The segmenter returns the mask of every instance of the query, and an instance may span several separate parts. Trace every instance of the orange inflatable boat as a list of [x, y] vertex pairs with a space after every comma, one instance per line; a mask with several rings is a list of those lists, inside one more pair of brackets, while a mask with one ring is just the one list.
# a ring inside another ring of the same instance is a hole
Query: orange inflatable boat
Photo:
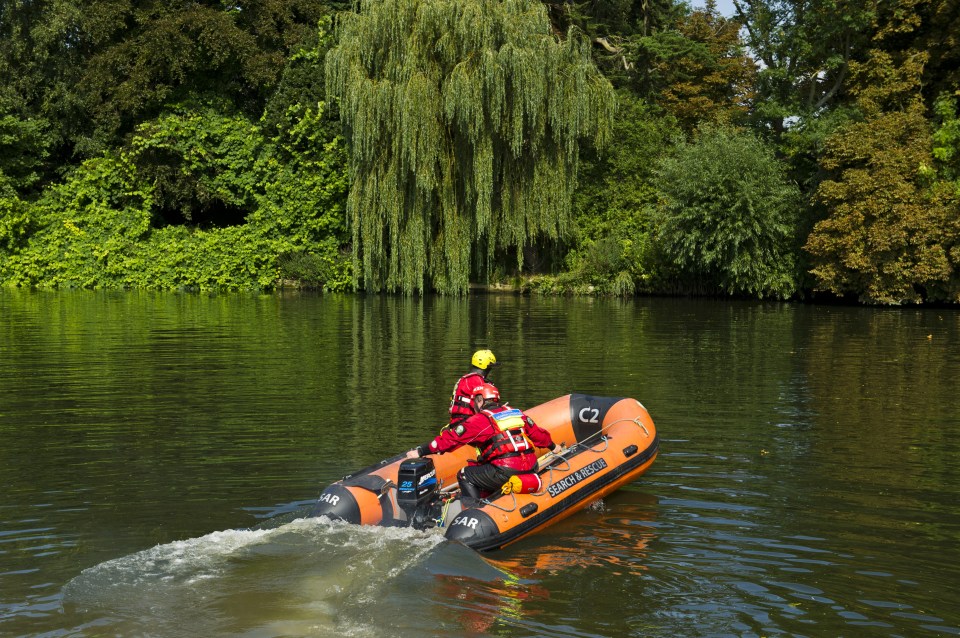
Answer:
[[456, 477], [457, 471], [476, 455], [476, 449], [468, 445], [446, 454], [407, 459], [404, 453], [349, 475], [327, 487], [321, 494], [311, 514], [360, 524], [443, 529], [447, 538], [481, 551], [498, 549], [527, 536], [574, 513], [642, 475], [656, 459], [660, 440], [646, 408], [636, 399], [569, 394], [524, 411], [538, 424], [550, 432], [554, 441], [566, 447], [561, 454], [543, 453], [537, 474], [504, 485], [502, 493], [493, 494], [472, 507], [462, 508]]

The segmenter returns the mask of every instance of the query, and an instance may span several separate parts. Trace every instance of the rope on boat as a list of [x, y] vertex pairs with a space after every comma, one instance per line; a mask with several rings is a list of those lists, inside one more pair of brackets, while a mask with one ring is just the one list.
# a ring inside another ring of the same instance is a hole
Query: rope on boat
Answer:
[[436, 521], [438, 527], [442, 527], [446, 519], [449, 506], [453, 499], [453, 498], [444, 499], [444, 503], [439, 517]]
[[[570, 450], [580, 446], [595, 453], [599, 454], [608, 450], [610, 438], [604, 435], [604, 432], [616, 424], [624, 421], [628, 421], [632, 422], [642, 429], [649, 439], [649, 431], [644, 424], [640, 421], [640, 417], [633, 418], [621, 418], [601, 427], [601, 429], [575, 444], [567, 449]], [[555, 459], [549, 460], [544, 466], [548, 471], [548, 480], [543, 482], [543, 488], [538, 492], [532, 493], [536, 496], [540, 496], [544, 494], [553, 483], [553, 475], [554, 469], [561, 471], [567, 471], [570, 469], [569, 460], [564, 455], [565, 450], [554, 456], [567, 462], [565, 468], [556, 467], [554, 464]], [[605, 445], [601, 450], [595, 449], [592, 444], [586, 445], [592, 439], [599, 436]]]
[[492, 501], [485, 499], [481, 499], [481, 503], [488, 505], [502, 511], [507, 513], [512, 512], [516, 510], [518, 506], [518, 502], [515, 493], [508, 494], [512, 497], [513, 501], [513, 505], [510, 509], [501, 506]]

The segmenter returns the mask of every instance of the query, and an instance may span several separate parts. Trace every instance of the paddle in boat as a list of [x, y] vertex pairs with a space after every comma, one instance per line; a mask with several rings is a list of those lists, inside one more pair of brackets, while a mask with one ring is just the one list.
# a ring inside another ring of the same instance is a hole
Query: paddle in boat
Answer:
[[442, 529], [446, 537], [480, 551], [497, 550], [569, 516], [642, 475], [654, 461], [660, 445], [656, 429], [645, 407], [636, 399], [570, 394], [523, 411], [565, 448], [559, 453], [542, 451], [536, 472], [516, 476], [498, 492], [469, 507], [462, 507], [456, 475], [476, 454], [476, 448], [467, 445], [448, 453], [415, 458], [400, 454], [347, 476], [324, 489], [313, 509], [312, 516], [323, 516], [358, 524]]

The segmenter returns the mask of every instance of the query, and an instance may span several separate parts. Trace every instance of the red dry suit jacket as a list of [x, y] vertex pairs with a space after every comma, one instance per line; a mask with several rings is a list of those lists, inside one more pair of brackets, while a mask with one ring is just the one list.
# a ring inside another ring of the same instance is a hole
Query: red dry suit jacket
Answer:
[[485, 380], [484, 376], [476, 369], [462, 376], [456, 383], [452, 393], [449, 411], [451, 424], [457, 423], [474, 414], [471, 403], [472, 398], [486, 382], [493, 386], [491, 382]]
[[478, 448], [480, 462], [525, 471], [535, 469], [537, 462], [535, 447], [551, 449], [554, 445], [550, 433], [536, 424], [533, 420], [518, 409], [507, 406], [499, 406], [472, 415], [462, 423], [444, 430], [429, 443], [429, 453], [443, 453], [453, 451], [464, 445], [471, 445]]

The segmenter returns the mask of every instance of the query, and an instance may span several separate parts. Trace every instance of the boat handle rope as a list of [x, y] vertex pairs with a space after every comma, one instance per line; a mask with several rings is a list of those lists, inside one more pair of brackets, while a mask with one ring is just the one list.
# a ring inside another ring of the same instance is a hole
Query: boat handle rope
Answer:
[[508, 513], [512, 512], [516, 510], [518, 506], [518, 502], [515, 493], [510, 494], [513, 500], [513, 507], [508, 509], [509, 508], [502, 507], [494, 502], [486, 499], [482, 499], [481, 502], [485, 504], [495, 508], [501, 511]]
[[591, 451], [600, 454], [606, 451], [609, 447], [609, 443], [610, 437], [602, 436], [601, 439], [604, 445], [602, 449], [597, 449], [591, 445], [586, 448]]
[[[632, 418], [624, 418], [618, 419], [605, 426], [602, 427], [600, 432], [596, 433], [592, 436], [599, 434], [608, 429], [619, 422], [628, 421], [632, 422], [644, 431], [645, 435], [649, 438], [650, 434], [646, 426], [640, 421], [640, 417], [636, 417]], [[588, 440], [589, 438], [584, 440]]]
[[[541, 496], [547, 492], [549, 486], [553, 484], [552, 477], [553, 472], [555, 468], [552, 466], [548, 469], [548, 475], [549, 477], [547, 481], [541, 481], [542, 489], [537, 492], [533, 492], [534, 496]], [[570, 470], [569, 461], [567, 462], [567, 468], [563, 471]], [[556, 468], [558, 470], [561, 468]]]
[[[569, 459], [563, 455], [563, 451], [559, 454], [555, 454], [553, 459], [551, 459], [545, 467], [548, 472], [546, 481], [541, 480], [542, 489], [539, 491], [531, 493], [535, 496], [542, 496], [553, 483], [552, 476], [555, 469], [559, 471], [567, 471], [571, 469]], [[564, 463], [566, 467], [558, 467], [558, 461]]]
[[[595, 453], [600, 454], [608, 449], [610, 438], [605, 436], [604, 432], [616, 424], [623, 421], [631, 421], [643, 430], [646, 436], [649, 437], [649, 431], [644, 424], [640, 421], [638, 416], [634, 418], [624, 418], [618, 419], [606, 425], [602, 426], [600, 430], [592, 434], [568, 449], [571, 449], [577, 445], [583, 446], [585, 450], [589, 450]], [[547, 492], [548, 488], [553, 484], [553, 475], [554, 469], [561, 471], [567, 471], [570, 469], [569, 460], [561, 453], [556, 456], [566, 462], [567, 468], [560, 468], [553, 465], [548, 465], [548, 480], [543, 482], [543, 487], [540, 491], [532, 493], [535, 496], [540, 496]], [[599, 450], [595, 449], [592, 445], [586, 445], [590, 440], [597, 436], [601, 436], [605, 444], [603, 449]]]
[[[610, 429], [614, 425], [621, 422], [628, 421], [633, 423], [643, 430], [645, 435], [649, 438], [650, 434], [646, 426], [641, 422], [639, 417], [633, 418], [624, 418], [618, 419], [606, 425], [602, 426], [600, 430], [587, 437], [578, 444], [585, 444], [593, 438], [597, 436], [602, 436], [606, 430]], [[591, 449], [588, 445], [588, 449]]]

